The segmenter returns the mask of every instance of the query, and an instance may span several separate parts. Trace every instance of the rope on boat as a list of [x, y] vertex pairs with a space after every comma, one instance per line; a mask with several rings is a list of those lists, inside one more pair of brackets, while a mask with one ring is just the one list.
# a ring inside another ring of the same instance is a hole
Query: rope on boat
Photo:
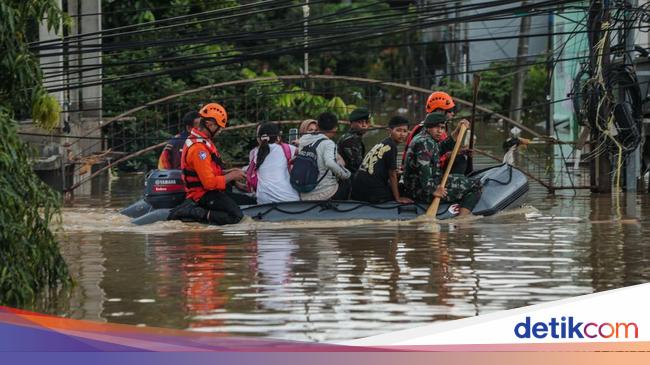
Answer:
[[340, 209], [335, 201], [318, 201], [313, 203], [313, 205], [305, 209], [297, 211], [286, 210], [281, 208], [275, 203], [271, 204], [267, 210], [258, 213], [253, 216], [254, 219], [259, 220], [263, 219], [268, 214], [274, 211], [277, 211], [284, 214], [295, 215], [303, 214], [320, 207], [323, 210], [332, 210], [341, 213], [346, 213], [365, 207], [369, 207], [382, 210], [390, 210], [406, 206], [414, 206], [423, 211], [427, 209], [418, 203], [406, 204], [402, 204], [398, 203], [391, 206], [383, 206], [371, 203], [360, 202], [355, 206], [348, 209]]

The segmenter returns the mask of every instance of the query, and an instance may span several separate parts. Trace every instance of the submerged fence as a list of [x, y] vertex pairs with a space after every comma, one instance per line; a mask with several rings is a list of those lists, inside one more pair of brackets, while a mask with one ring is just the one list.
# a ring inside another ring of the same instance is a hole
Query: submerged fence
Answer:
[[[229, 112], [229, 127], [219, 137], [219, 145], [229, 161], [244, 162], [249, 149], [255, 146], [254, 127], [259, 122], [282, 121], [284, 131], [297, 126], [302, 120], [315, 118], [322, 111], [335, 111], [343, 121], [355, 106], [367, 106], [373, 116], [375, 126], [385, 126], [392, 115], [399, 114], [416, 123], [424, 118], [424, 106], [430, 90], [408, 85], [354, 77], [322, 75], [292, 75], [231, 81], [205, 86], [162, 98], [134, 108], [106, 120], [101, 127], [102, 137], [96, 140], [93, 146], [100, 145], [105, 155], [120, 156], [120, 167], [126, 170], [145, 170], [150, 168], [161, 148], [151, 148], [161, 144], [182, 129], [181, 116], [188, 111], [195, 110], [208, 101], [219, 101]], [[521, 131], [521, 136], [533, 141], [526, 147], [518, 148], [513, 164], [551, 192], [562, 189], [589, 189], [588, 170], [579, 163], [580, 157], [573, 150], [573, 144], [561, 142], [545, 135], [544, 131], [515, 121], [479, 105], [477, 109], [475, 156], [477, 160], [492, 163], [503, 160], [505, 153], [501, 146], [509, 137], [509, 132], [514, 126]], [[82, 161], [102, 154], [88, 154], [83, 151], [69, 160], [76, 166], [70, 172], [80, 176]], [[471, 104], [468, 100], [455, 99], [458, 104], [468, 109]], [[76, 179], [78, 186], [89, 179], [90, 174]]]

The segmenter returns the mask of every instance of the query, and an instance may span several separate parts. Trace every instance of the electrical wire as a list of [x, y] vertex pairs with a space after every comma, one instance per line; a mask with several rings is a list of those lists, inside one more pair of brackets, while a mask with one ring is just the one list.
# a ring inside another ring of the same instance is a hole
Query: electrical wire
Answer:
[[[210, 62], [202, 64], [188, 65], [173, 68], [162, 71], [139, 73], [141, 74], [133, 74], [122, 77], [121, 80], [129, 80], [159, 75], [171, 72], [178, 72], [222, 65], [230, 63], [235, 63], [266, 56], [269, 56], [278, 51], [276, 49], [272, 52], [264, 51], [257, 53], [250, 54], [242, 56], [232, 57], [228, 59], [215, 62]], [[295, 45], [290, 45], [289, 47], [285, 47], [284, 53], [293, 49], [299, 52], [319, 50], [320, 49], [332, 46], [332, 43], [322, 44], [313, 44], [313, 43], [305, 48], [303, 44]], [[357, 39], [360, 40], [376, 37], [376, 35], [368, 36], [362, 36]], [[349, 35], [346, 35], [346, 43], [350, 41]], [[84, 83], [83, 86], [89, 86], [89, 83]], [[113, 79], [106, 82], [115, 82]], [[60, 91], [58, 88], [52, 91]], [[508, 9], [506, 10], [510, 11], [513, 9]], [[404, 31], [399, 29], [396, 31]], [[81, 87], [81, 85], [77, 85], [77, 87]], [[92, 86], [94, 83], [90, 83]]]

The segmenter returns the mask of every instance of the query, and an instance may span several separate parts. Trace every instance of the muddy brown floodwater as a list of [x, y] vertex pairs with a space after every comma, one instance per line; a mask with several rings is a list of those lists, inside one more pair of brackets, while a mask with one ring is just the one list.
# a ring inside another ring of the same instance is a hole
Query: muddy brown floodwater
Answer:
[[128, 219], [118, 214], [119, 209], [138, 199], [142, 191], [143, 175], [127, 175], [114, 179], [96, 195], [78, 196], [63, 209], [63, 232], [58, 233], [63, 254], [78, 285], [62, 299], [42, 310], [77, 319], [297, 340], [332, 341], [358, 338], [417, 326], [545, 302], [650, 281], [650, 195], [621, 195], [619, 202], [610, 196], [591, 196], [587, 191], [565, 191], [554, 197], [532, 182], [526, 207], [504, 214], [465, 222], [441, 223], [439, 227], [422, 224], [358, 221], [319, 223], [256, 224], [250, 221], [235, 226], [215, 227], [169, 221], [139, 228], [130, 224]]

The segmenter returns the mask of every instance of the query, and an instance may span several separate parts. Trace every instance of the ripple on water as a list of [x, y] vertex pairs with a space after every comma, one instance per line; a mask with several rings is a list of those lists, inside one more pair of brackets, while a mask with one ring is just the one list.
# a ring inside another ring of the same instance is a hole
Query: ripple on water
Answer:
[[621, 214], [608, 200], [539, 195], [531, 206], [485, 218], [428, 223], [371, 221], [262, 223], [248, 219], [240, 225], [219, 227], [178, 222], [161, 222], [146, 226], [134, 226], [113, 207], [69, 206], [63, 209], [63, 234], [59, 235], [63, 252], [78, 283], [67, 304], [52, 311], [75, 318], [223, 333], [314, 341], [334, 341], [368, 336], [422, 325], [554, 300], [644, 282], [650, 278], [649, 225], [650, 199], [640, 198], [624, 220], [613, 219]]

